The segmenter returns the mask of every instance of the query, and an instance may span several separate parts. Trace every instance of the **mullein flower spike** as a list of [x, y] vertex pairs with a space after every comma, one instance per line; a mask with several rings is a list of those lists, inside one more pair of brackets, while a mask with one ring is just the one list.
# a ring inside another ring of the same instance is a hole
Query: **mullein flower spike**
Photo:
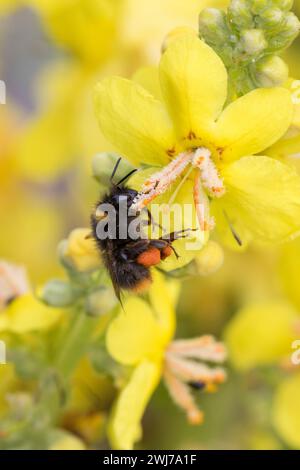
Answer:
[[203, 9], [199, 17], [199, 33], [201, 38], [215, 50], [225, 63], [231, 80], [230, 87], [230, 94], [232, 98], [236, 95], [240, 96], [259, 86], [270, 87], [284, 84], [288, 77], [288, 69], [284, 62], [277, 56], [293, 42], [300, 30], [300, 23], [295, 14], [290, 11], [294, 1], [260, 0], [232, 0], [226, 12], [212, 8]]
[[[151, 211], [155, 204], [167, 204], [171, 209], [173, 203], [192, 206], [194, 210], [188, 220], [189, 227], [198, 227], [198, 231], [190, 234], [203, 245], [207, 242], [208, 236], [214, 225], [226, 241], [231, 230], [231, 245], [238, 245], [235, 240], [240, 240], [244, 246], [251, 240], [266, 243], [279, 242], [293, 235], [300, 229], [300, 178], [290, 167], [274, 159], [263, 156], [263, 151], [283, 136], [291, 124], [293, 115], [293, 104], [289, 90], [278, 87], [253, 90], [225, 107], [228, 79], [225, 66], [213, 49], [198, 38], [194, 31], [183, 32], [171, 40], [160, 62], [159, 69], [149, 68], [138, 72], [131, 81], [118, 77], [108, 78], [98, 84], [95, 91], [96, 114], [105, 137], [113, 143], [118, 151], [136, 166], [147, 165], [148, 169], [140, 171], [129, 183], [140, 191], [133, 206], [137, 209], [147, 206]], [[180, 260], [172, 263], [166, 262], [167, 269], [175, 269], [192, 260], [200, 246], [190, 249], [189, 240], [177, 242], [176, 248], [181, 256]], [[173, 229], [182, 230], [182, 222], [175, 219]]]

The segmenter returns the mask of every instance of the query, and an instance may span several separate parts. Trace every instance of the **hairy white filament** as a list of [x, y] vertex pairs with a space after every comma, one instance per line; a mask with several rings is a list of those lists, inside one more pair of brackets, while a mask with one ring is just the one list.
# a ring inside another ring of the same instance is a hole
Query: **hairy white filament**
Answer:
[[206, 147], [201, 147], [196, 150], [193, 157], [192, 162], [193, 166], [200, 169], [201, 175], [201, 180], [204, 188], [207, 189], [210, 195], [215, 197], [219, 197], [223, 195], [225, 191], [223, 181], [219, 175], [216, 167], [211, 157], [211, 153]]
[[[209, 214], [209, 202], [208, 195], [212, 197], [221, 197], [225, 192], [225, 188], [223, 182], [213, 161], [210, 150], [204, 147], [201, 147], [195, 150], [189, 150], [180, 154], [160, 171], [154, 174], [146, 180], [141, 190], [131, 206], [131, 211], [136, 212], [141, 210], [153, 201], [157, 197], [167, 191], [174, 182], [184, 171], [189, 164], [198, 170], [195, 177], [194, 188], [194, 201], [197, 215], [201, 231], [210, 231], [214, 226], [214, 221]], [[169, 199], [173, 202], [178, 191]]]
[[166, 166], [160, 171], [154, 174], [147, 180], [145, 182], [140, 192], [134, 201], [132, 207], [133, 210], [139, 210], [148, 205], [153, 199], [162, 194], [168, 189], [171, 185], [183, 172], [191, 161], [193, 156], [193, 152], [183, 152], [174, 159]]

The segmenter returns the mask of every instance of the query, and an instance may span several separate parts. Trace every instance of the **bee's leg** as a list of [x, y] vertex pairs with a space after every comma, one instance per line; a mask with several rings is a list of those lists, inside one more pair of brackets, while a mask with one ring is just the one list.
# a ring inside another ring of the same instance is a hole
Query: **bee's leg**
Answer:
[[173, 252], [177, 259], [180, 257], [175, 248], [173, 247], [172, 242], [179, 239], [185, 238], [188, 236], [188, 232], [195, 231], [198, 229], [189, 229], [191, 228], [172, 232], [171, 233], [167, 235], [163, 235], [157, 242], [164, 242], [166, 243], [164, 247], [160, 248], [161, 250], [161, 259], [163, 260], [170, 256]]
[[183, 238], [185, 238], [188, 236], [188, 232], [196, 231], [199, 229], [195, 228], [197, 229], [187, 228], [189, 229], [185, 229], [177, 231], [171, 232], [171, 233], [167, 235], [163, 235], [160, 239], [161, 240], [165, 240], [171, 243], [176, 240]]
[[176, 250], [172, 245], [171, 241], [162, 239], [157, 239], [159, 240], [152, 240], [151, 242], [151, 246], [153, 246], [159, 249], [160, 251], [161, 260], [163, 260], [170, 256], [173, 252], [178, 260], [179, 256]]
[[[148, 239], [141, 239], [143, 240], [133, 241], [128, 243], [120, 250], [119, 255], [123, 260], [128, 262], [135, 263], [143, 266], [147, 268], [154, 266], [160, 263], [161, 259], [161, 255], [160, 248], [152, 244], [152, 240]], [[160, 242], [160, 245], [166, 246], [164, 245], [168, 242]]]
[[154, 227], [158, 227], [163, 233], [164, 229], [163, 228], [159, 223], [155, 222], [155, 221], [149, 209], [147, 208], [148, 221], [148, 225], [153, 225]]
[[139, 255], [144, 252], [149, 248], [150, 240], [148, 239], [143, 239], [135, 241], [131, 241], [125, 244], [123, 248], [120, 249], [119, 254], [122, 260], [131, 262], [136, 260]]

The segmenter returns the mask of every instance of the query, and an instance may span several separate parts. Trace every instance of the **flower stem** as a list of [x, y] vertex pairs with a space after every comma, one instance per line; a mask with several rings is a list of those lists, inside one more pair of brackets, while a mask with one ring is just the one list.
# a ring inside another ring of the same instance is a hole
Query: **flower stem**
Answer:
[[68, 379], [76, 367], [81, 358], [85, 353], [92, 335], [95, 329], [97, 319], [87, 316], [85, 312], [81, 310], [77, 310], [74, 317], [74, 321], [71, 320], [69, 327], [62, 340], [58, 349], [58, 353], [54, 362], [54, 366], [65, 379]]

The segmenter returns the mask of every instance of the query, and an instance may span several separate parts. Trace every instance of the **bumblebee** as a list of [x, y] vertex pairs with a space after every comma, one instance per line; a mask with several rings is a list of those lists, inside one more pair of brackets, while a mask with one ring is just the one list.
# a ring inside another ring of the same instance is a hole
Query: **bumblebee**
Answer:
[[[185, 237], [185, 233], [191, 229], [174, 232], [157, 239], [147, 239], [142, 231], [143, 222], [149, 225], [154, 223], [150, 212], [147, 209], [148, 219], [141, 222], [139, 213], [132, 215], [130, 209], [139, 192], [126, 186], [125, 182], [137, 170], [133, 170], [116, 183], [112, 183], [121, 159], [119, 158], [110, 178], [111, 184], [109, 192], [99, 200], [91, 217], [92, 238], [94, 238], [112, 282], [117, 298], [121, 303], [121, 291], [125, 290], [139, 293], [147, 290], [152, 282], [151, 272], [150, 268], [159, 264], [173, 253], [178, 259], [178, 255], [172, 244], [174, 240]], [[99, 226], [109, 227], [110, 218], [109, 211], [103, 210], [100, 207], [112, 207], [116, 222], [116, 229], [114, 234], [99, 230]], [[136, 237], [131, 236], [129, 228], [133, 222], [137, 223]], [[124, 214], [124, 200], [125, 202], [125, 218], [120, 220], [119, 216], [122, 206]], [[122, 232], [123, 236], [118, 235]]]

